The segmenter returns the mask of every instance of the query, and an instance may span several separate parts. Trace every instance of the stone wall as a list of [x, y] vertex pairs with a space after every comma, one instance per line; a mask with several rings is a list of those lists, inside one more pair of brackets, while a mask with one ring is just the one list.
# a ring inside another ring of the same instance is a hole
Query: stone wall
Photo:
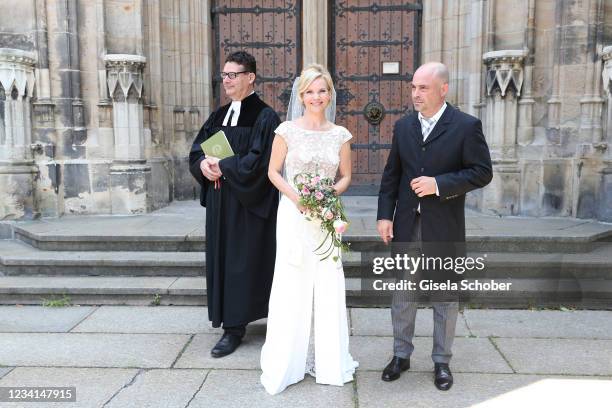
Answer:
[[481, 118], [493, 154], [495, 177], [490, 187], [469, 196], [469, 205], [488, 213], [508, 215], [567, 216], [611, 220], [612, 193], [610, 189], [610, 147], [612, 126], [606, 129], [607, 118], [612, 107], [606, 100], [608, 92], [602, 80], [604, 46], [612, 44], [612, 2], [604, 0], [579, 1], [573, 0], [487, 0], [460, 1], [424, 0], [423, 5], [423, 44], [422, 61], [443, 60], [451, 69], [450, 101], [463, 110]]
[[[197, 189], [188, 171], [187, 158], [189, 146], [211, 108], [213, 69], [211, 63], [213, 33], [210, 18], [211, 1], [189, 0], [1, 0], [0, 11], [0, 219], [15, 219], [66, 214], [127, 214], [151, 211], [175, 200], [194, 199]], [[612, 0], [422, 0], [421, 62], [439, 60], [449, 65], [451, 76], [449, 101], [470, 114], [480, 117], [493, 155], [495, 176], [492, 185], [469, 196], [468, 205], [483, 212], [504, 215], [571, 216], [612, 221], [612, 50], [612, 16]], [[327, 60], [328, 3], [323, 0], [303, 1], [303, 63]]]
[[[195, 0], [3, 0], [0, 5], [0, 73], [19, 72], [18, 95], [11, 99], [11, 78], [4, 74], [0, 96], [3, 153], [0, 159], [0, 219], [14, 219], [67, 214], [127, 214], [145, 212], [164, 206], [175, 199], [194, 199], [195, 187], [189, 174], [186, 160], [190, 144], [210, 109], [210, 40], [209, 1]], [[16, 111], [7, 121], [4, 116]]]

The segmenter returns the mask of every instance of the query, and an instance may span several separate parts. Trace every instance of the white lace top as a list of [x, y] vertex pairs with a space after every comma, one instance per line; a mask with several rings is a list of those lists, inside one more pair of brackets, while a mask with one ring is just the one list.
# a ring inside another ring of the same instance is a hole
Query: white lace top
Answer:
[[282, 137], [287, 145], [288, 149], [285, 161], [285, 177], [291, 186], [295, 188], [293, 180], [296, 175], [302, 173], [316, 173], [323, 177], [336, 178], [338, 168], [340, 160], [340, 149], [343, 144], [352, 138], [351, 134], [345, 127], [335, 125], [329, 130], [320, 131], [304, 129], [298, 126], [292, 121], [285, 121], [276, 128], [275, 133]]

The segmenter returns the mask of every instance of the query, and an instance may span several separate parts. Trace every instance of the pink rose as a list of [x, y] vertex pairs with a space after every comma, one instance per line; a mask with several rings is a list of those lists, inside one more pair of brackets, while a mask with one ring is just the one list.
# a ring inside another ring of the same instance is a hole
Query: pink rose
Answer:
[[333, 226], [336, 232], [336, 233], [341, 234], [345, 232], [347, 228], [348, 224], [347, 222], [343, 221], [338, 219], [334, 221]]
[[329, 210], [325, 212], [325, 218], [328, 220], [330, 220], [334, 218], [334, 215], [332, 211]]
[[319, 183], [321, 179], [320, 176], [315, 176], [312, 180], [313, 183], [315, 184]]
[[310, 194], [310, 190], [309, 192], [308, 188], [304, 187], [301, 192], [302, 192], [303, 195], [308, 195]]
[[322, 200], [324, 198], [324, 194], [322, 192], [318, 191], [315, 194], [315, 198], [318, 200]]

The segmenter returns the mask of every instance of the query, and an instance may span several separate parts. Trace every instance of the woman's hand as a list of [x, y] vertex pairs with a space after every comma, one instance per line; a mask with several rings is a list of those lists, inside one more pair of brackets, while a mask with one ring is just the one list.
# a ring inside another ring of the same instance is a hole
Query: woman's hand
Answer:
[[296, 199], [292, 200], [297, 208], [302, 214], [306, 214], [307, 210], [307, 207], [306, 207], [299, 202], [299, 198], [294, 198]]

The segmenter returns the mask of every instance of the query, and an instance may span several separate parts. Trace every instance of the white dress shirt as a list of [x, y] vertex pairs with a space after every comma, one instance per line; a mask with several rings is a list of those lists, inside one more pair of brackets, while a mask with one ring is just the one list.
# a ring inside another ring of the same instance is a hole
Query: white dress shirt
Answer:
[[447, 105], [445, 101], [440, 109], [433, 116], [429, 118], [425, 118], [420, 111], [418, 114], [418, 117], [421, 124], [423, 135], [423, 141], [425, 141], [433, 129], [444, 112]]
[[[223, 121], [222, 126], [237, 126], [238, 118], [239, 118], [242, 100], [238, 101], [232, 101], [229, 108]], [[229, 118], [232, 111], [234, 112], [232, 118], [231, 122], [229, 125], [228, 122]], [[247, 97], [253, 94], [254, 92], [253, 90]]]
[[[423, 137], [423, 142], [425, 142], [427, 138], [433, 129], [444, 112], [447, 105], [445, 101], [440, 109], [433, 116], [429, 118], [425, 118], [419, 111], [418, 118], [421, 124], [422, 133]], [[439, 190], [436, 182], [434, 177], [434, 181], [436, 185], [436, 195], [439, 196]], [[420, 203], [417, 210], [420, 214]]]

